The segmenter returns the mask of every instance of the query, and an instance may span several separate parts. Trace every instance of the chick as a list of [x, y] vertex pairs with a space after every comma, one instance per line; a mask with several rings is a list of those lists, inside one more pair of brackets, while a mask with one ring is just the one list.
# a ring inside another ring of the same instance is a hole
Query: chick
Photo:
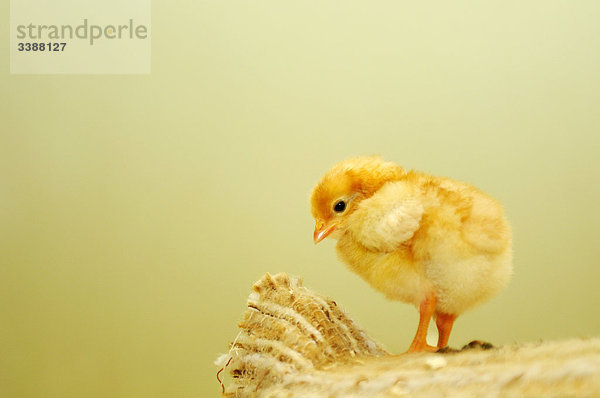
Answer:
[[[337, 239], [336, 251], [339, 257], [349, 268], [390, 299], [414, 304], [418, 308], [420, 315], [417, 331], [408, 352], [434, 351], [447, 345], [454, 321], [463, 312], [499, 292], [507, 283], [512, 273], [511, 231], [501, 205], [494, 199], [469, 184], [414, 171], [406, 171], [396, 164], [384, 161], [378, 157], [358, 157], [343, 161], [328, 171], [314, 189], [311, 198], [311, 211], [316, 223], [314, 234], [315, 244], [329, 236]], [[435, 319], [438, 331], [437, 347], [429, 346], [425, 340], [432, 315]]]

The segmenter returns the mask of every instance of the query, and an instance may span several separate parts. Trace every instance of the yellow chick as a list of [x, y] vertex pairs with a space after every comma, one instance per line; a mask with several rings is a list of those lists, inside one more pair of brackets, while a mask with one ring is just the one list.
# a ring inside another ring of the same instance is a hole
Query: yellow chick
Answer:
[[[377, 157], [358, 157], [343, 161], [328, 171], [314, 189], [311, 198], [311, 211], [316, 223], [314, 234], [315, 244], [329, 236], [337, 239], [336, 251], [339, 257], [349, 268], [390, 299], [414, 304], [420, 311], [420, 319], [416, 334], [408, 352], [434, 351], [447, 345], [454, 321], [463, 312], [499, 292], [507, 283], [512, 273], [511, 231], [501, 205], [494, 199], [470, 185], [447, 178], [432, 176], [421, 172], [407, 171], [392, 162], [386, 162]], [[437, 347], [429, 346], [425, 340], [432, 315], [435, 319], [438, 330]]]

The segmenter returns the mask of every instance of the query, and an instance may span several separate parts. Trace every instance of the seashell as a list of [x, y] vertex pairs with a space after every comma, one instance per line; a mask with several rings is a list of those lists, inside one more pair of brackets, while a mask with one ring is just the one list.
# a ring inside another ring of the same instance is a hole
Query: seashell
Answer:
[[243, 320], [238, 324], [240, 331], [231, 345], [228, 353], [223, 355], [215, 362], [221, 369], [217, 375], [220, 382], [219, 374], [225, 369], [233, 379], [227, 390], [221, 382], [224, 395], [244, 396], [253, 394], [259, 388], [264, 388], [281, 382], [285, 376], [296, 373], [305, 373], [326, 368], [330, 365], [356, 362], [360, 357], [389, 355], [382, 347], [370, 338], [333, 300], [319, 295], [302, 286], [302, 280], [281, 273], [273, 276], [267, 273], [253, 285], [253, 291], [248, 298]]

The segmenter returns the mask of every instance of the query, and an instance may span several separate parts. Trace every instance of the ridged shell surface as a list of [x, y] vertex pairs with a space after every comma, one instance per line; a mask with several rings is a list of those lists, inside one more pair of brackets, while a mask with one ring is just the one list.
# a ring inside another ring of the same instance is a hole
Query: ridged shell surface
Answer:
[[268, 273], [255, 283], [247, 302], [247, 307], [242, 320], [239, 324], [240, 332], [231, 345], [229, 352], [218, 359], [216, 364], [232, 377], [232, 382], [223, 388], [226, 395], [242, 396], [253, 395], [258, 388], [262, 389], [282, 381], [284, 377], [292, 374], [327, 368], [329, 365], [353, 362], [364, 356], [380, 356], [388, 353], [367, 336], [333, 300], [319, 295], [302, 286], [301, 280], [281, 273], [272, 276]]

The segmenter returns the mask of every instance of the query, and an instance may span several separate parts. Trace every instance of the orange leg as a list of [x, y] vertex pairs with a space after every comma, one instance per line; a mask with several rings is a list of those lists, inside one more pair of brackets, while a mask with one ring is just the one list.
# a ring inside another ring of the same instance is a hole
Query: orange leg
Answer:
[[419, 308], [420, 316], [418, 328], [412, 343], [407, 352], [436, 351], [438, 347], [434, 347], [427, 344], [426, 338], [430, 321], [433, 314], [434, 314], [437, 301], [437, 297], [430, 295], [421, 303]]
[[448, 344], [449, 337], [455, 320], [457, 315], [443, 313], [441, 312], [436, 312], [435, 315], [436, 323], [438, 331], [438, 340], [437, 347], [440, 348], [446, 347]]

